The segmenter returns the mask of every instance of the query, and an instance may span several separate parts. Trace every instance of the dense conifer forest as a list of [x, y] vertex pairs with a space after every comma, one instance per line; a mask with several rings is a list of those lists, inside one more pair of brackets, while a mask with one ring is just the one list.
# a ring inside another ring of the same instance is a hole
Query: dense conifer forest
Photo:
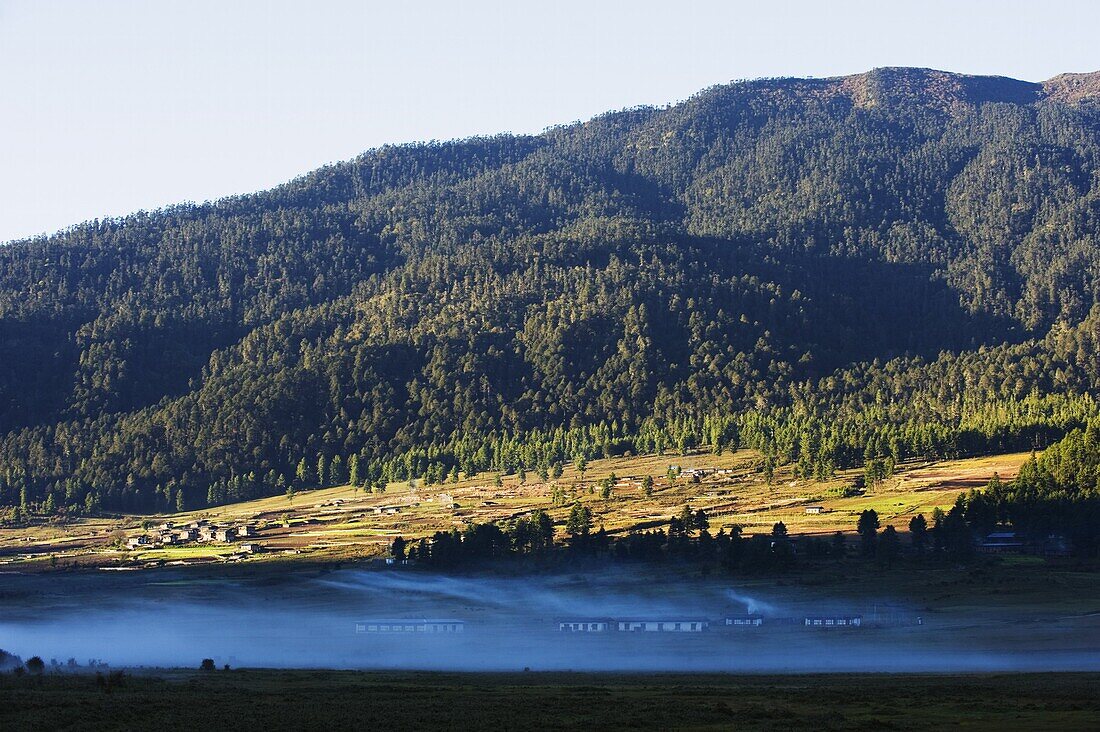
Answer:
[[773, 79], [716, 86], [672, 107], [624, 110], [543, 133], [381, 148], [258, 194], [81, 224], [51, 236], [0, 246], [0, 504], [11, 514], [187, 509], [347, 480], [368, 488], [411, 477], [437, 482], [485, 470], [550, 472], [563, 463], [600, 455], [751, 446], [767, 455], [765, 469], [792, 462], [804, 477], [827, 478], [840, 468], [865, 465], [873, 472], [903, 459], [1046, 447], [1068, 436], [1092, 450], [1091, 467], [1073, 472], [1071, 447], [1047, 454], [993, 500], [1096, 492], [1096, 422], [1085, 436], [1100, 379], [1100, 75], [1065, 75], [1041, 84], [913, 69], [880, 69], [862, 75], [826, 80]]

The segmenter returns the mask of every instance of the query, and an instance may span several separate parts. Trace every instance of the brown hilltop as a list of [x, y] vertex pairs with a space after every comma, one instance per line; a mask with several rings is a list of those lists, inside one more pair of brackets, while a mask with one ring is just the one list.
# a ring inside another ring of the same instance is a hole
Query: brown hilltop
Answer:
[[974, 105], [991, 102], [1030, 104], [1042, 97], [1043, 85], [999, 76], [975, 76], [921, 68], [888, 67], [838, 79], [840, 85], [859, 106], [876, 106], [908, 101], [916, 101], [946, 108], [958, 104]]
[[1049, 100], [1072, 104], [1100, 99], [1100, 72], [1062, 74], [1044, 82], [1030, 82], [1002, 76], [968, 75], [932, 69], [907, 67], [883, 67], [859, 74], [827, 78], [778, 78], [753, 80], [724, 87], [719, 93], [750, 96], [779, 103], [794, 101], [848, 99], [858, 107], [867, 108], [914, 104], [948, 111], [963, 106], [970, 107], [986, 103], [1001, 103], [1027, 105]]
[[1078, 103], [1084, 101], [1095, 101], [1100, 99], [1100, 71], [1087, 73], [1064, 73], [1054, 77], [1042, 84], [1045, 93], [1048, 98], [1065, 103]]

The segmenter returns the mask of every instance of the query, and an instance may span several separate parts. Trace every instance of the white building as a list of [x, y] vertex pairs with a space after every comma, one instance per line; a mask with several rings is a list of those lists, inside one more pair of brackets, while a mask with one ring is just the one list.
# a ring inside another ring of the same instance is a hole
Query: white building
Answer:
[[813, 627], [857, 627], [862, 625], [862, 617], [858, 615], [854, 616], [805, 616], [803, 625]]
[[564, 632], [607, 632], [611, 626], [611, 622], [606, 620], [589, 620], [572, 620], [560, 621], [558, 624], [558, 630]]
[[617, 630], [625, 632], [701, 632], [707, 628], [709, 623], [706, 619], [634, 619], [617, 621]]
[[357, 622], [355, 628], [356, 634], [369, 633], [462, 633], [465, 625], [464, 621], [452, 619], [371, 619]]
[[129, 538], [126, 542], [127, 549], [135, 549], [139, 547], [151, 545], [151, 541], [149, 537], [145, 535], [138, 536]]
[[763, 625], [763, 617], [756, 615], [747, 615], [743, 616], [734, 616], [725, 618], [725, 625], [729, 626], [752, 627], [757, 627]]

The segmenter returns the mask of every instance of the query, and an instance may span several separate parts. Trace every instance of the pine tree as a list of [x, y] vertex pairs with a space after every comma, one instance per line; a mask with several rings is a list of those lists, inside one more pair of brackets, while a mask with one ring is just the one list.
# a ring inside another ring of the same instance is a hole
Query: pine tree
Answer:
[[348, 463], [349, 481], [352, 486], [356, 488], [360, 487], [362, 484], [359, 465], [359, 458], [357, 454], [353, 453], [348, 459]]
[[592, 524], [591, 510], [579, 503], [575, 503], [570, 512], [566, 525], [566, 532], [570, 537], [572, 546], [581, 547], [586, 543], [590, 533]]
[[876, 511], [869, 509], [863, 511], [860, 515], [857, 524], [857, 531], [861, 538], [862, 551], [865, 556], [874, 556], [876, 552], [878, 535], [877, 537], [877, 532], [880, 527], [879, 519]]
[[338, 454], [333, 457], [329, 467], [329, 473], [328, 475], [330, 484], [335, 485], [343, 485], [347, 483], [347, 477], [344, 471], [344, 466], [342, 458]]

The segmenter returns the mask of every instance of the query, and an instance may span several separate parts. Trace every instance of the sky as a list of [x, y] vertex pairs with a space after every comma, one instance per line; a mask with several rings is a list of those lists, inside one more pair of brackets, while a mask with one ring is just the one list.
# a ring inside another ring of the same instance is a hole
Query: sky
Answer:
[[86, 220], [268, 188], [327, 163], [343, 160], [382, 144], [457, 138], [502, 132], [530, 133], [624, 107], [675, 103], [710, 85], [757, 77], [844, 75], [882, 66], [919, 66], [1040, 81], [1062, 72], [1100, 70], [1096, 31], [1100, 26], [1100, 4], [1090, 0], [1029, 2], [964, 0], [760, 2], [576, 1], [414, 0], [382, 2], [335, 0], [0, 0], [0, 242], [61, 229]]

